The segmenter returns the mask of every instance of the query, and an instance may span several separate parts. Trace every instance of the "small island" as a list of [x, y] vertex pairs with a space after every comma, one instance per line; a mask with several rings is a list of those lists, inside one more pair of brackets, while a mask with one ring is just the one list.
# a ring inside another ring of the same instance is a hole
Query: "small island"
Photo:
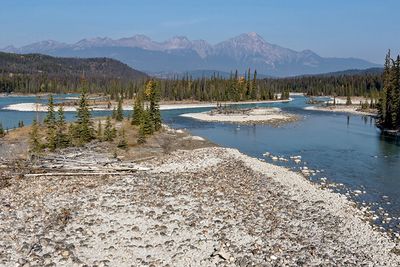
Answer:
[[299, 118], [298, 116], [288, 113], [284, 112], [279, 108], [274, 107], [252, 108], [240, 109], [238, 108], [224, 107], [221, 106], [208, 112], [196, 113], [190, 113], [182, 114], [181, 116], [195, 119], [204, 121], [215, 122], [226, 122], [230, 123], [251, 124], [269, 124], [276, 125], [289, 122], [297, 121]]

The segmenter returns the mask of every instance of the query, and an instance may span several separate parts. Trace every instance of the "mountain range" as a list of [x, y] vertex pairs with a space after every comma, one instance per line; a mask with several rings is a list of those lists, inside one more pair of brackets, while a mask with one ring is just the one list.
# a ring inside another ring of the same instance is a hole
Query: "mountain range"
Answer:
[[89, 39], [84, 39], [72, 44], [63, 43], [51, 40], [39, 42], [17, 48], [13, 46], [4, 47], [1, 51], [16, 53], [40, 53], [53, 56], [70, 57], [107, 57], [119, 60], [133, 68], [141, 70], [150, 74], [161, 73], [165, 76], [169, 73], [201, 72], [208, 73], [215, 71], [228, 73], [237, 69], [241, 74], [248, 68], [257, 70], [260, 75], [273, 76], [289, 76], [313, 74], [341, 71], [349, 69], [363, 69], [381, 66], [358, 58], [328, 58], [322, 57], [310, 50], [297, 51], [266, 42], [258, 33], [251, 32], [242, 34], [219, 43], [212, 45], [203, 40], [191, 40], [183, 36], [176, 36], [163, 42], [157, 42], [144, 35], [138, 35], [128, 38], [115, 39], [98, 37]]

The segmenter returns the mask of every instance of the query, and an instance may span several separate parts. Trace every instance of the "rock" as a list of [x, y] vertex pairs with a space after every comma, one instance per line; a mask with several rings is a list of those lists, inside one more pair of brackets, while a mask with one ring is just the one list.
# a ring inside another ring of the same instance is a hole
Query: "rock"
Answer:
[[215, 250], [212, 255], [213, 256], [218, 256], [224, 260], [230, 260], [231, 256], [228, 251], [227, 252], [223, 246], [222, 245], [219, 249], [215, 249]]
[[70, 256], [70, 252], [68, 250], [64, 250], [61, 252], [61, 256], [64, 258], [68, 258]]

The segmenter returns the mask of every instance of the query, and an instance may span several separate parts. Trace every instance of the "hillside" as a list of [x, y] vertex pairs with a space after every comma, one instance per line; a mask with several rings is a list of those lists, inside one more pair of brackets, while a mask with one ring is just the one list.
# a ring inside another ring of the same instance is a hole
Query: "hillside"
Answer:
[[0, 52], [0, 73], [6, 74], [37, 75], [45, 75], [48, 77], [80, 77], [84, 74], [88, 78], [114, 79], [127, 80], [125, 81], [141, 79], [148, 77], [145, 73], [133, 69], [127, 65], [113, 59], [105, 58], [88, 58], [84, 59], [76, 58], [66, 58], [54, 57], [38, 54], [28, 54], [24, 55], [18, 54]]

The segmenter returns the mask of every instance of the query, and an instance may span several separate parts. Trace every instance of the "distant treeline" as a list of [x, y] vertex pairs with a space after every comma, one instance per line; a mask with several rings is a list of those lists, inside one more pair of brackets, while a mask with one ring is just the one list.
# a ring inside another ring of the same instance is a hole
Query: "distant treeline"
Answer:
[[332, 74], [322, 75], [304, 76], [276, 79], [271, 78], [263, 80], [266, 84], [265, 86], [274, 90], [282, 91], [283, 90], [288, 90], [292, 92], [301, 92], [311, 96], [325, 95], [348, 96], [369, 96], [378, 97], [379, 91], [382, 90], [382, 71], [370, 72], [365, 71], [355, 74], [346, 74], [345, 72], [341, 72], [341, 74]]

